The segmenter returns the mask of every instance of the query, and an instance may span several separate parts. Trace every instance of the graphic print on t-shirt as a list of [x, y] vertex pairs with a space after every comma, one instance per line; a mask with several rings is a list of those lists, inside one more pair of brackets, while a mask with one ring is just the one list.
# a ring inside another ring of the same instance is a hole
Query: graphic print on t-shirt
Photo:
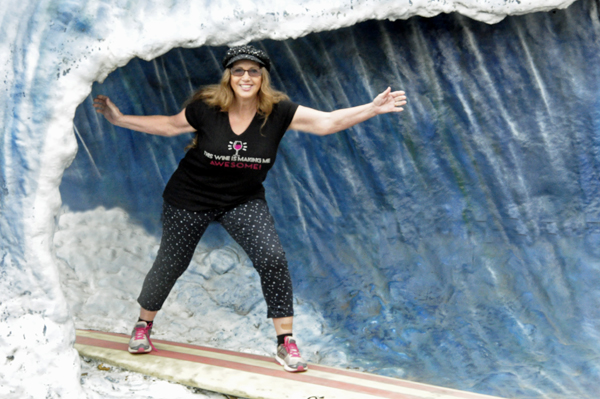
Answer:
[[240, 150], [246, 151], [247, 149], [247, 143], [240, 141], [230, 141], [228, 147], [229, 150], [235, 150], [236, 152], [234, 156], [238, 156]]
[[227, 148], [230, 151], [235, 151], [235, 154], [231, 155], [227, 154], [220, 155], [214, 154], [204, 151], [204, 156], [211, 160], [209, 165], [213, 166], [229, 168], [250, 169], [258, 170], [262, 169], [262, 164], [267, 164], [271, 163], [271, 158], [251, 157], [244, 157], [239, 155], [239, 152], [248, 150], [247, 142], [237, 141], [229, 141]]

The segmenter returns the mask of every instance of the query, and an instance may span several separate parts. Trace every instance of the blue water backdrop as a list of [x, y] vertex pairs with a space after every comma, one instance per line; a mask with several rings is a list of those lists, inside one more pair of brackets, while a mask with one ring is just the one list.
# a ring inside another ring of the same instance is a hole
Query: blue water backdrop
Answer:
[[[566, 10], [509, 17], [492, 26], [454, 14], [397, 21], [368, 21], [349, 28], [313, 34], [294, 40], [257, 42], [274, 60], [273, 83], [300, 104], [326, 111], [366, 103], [388, 87], [405, 90], [409, 99], [405, 113], [380, 116], [338, 134], [321, 137], [290, 131], [283, 140], [276, 163], [266, 182], [268, 200], [290, 262], [296, 299], [314, 304], [326, 320], [328, 330], [355, 367], [386, 375], [506, 397], [523, 398], [596, 398], [600, 388], [600, 185], [600, 1], [580, 0]], [[160, 233], [161, 191], [180, 160], [192, 135], [164, 138], [113, 127], [93, 112], [92, 97], [107, 94], [126, 114], [174, 114], [197, 87], [219, 81], [225, 47], [204, 47], [196, 49], [176, 49], [150, 62], [135, 59], [94, 87], [91, 96], [79, 107], [74, 121], [80, 148], [73, 165], [65, 172], [60, 194], [71, 211], [120, 206], [155, 235]], [[223, 231], [212, 228], [213, 237], [223, 237]]]

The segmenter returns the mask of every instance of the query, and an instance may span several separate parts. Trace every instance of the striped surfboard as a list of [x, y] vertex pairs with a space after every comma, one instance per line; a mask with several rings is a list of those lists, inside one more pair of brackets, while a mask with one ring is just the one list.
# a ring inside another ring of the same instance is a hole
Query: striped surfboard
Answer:
[[77, 330], [75, 347], [81, 355], [115, 366], [188, 386], [195, 387], [240, 398], [255, 399], [447, 399], [493, 399], [489, 396], [444, 388], [361, 372], [313, 364], [309, 364], [309, 371], [301, 373], [286, 373], [274, 358], [206, 347], [158, 340], [152, 340], [158, 351], [139, 355], [130, 354], [127, 350], [129, 335], [86, 330]]

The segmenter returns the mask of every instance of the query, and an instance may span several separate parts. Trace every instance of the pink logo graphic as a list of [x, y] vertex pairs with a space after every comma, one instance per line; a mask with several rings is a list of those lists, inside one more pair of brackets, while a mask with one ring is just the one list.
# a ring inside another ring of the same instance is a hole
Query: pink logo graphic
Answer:
[[240, 141], [230, 141], [228, 147], [229, 150], [234, 150], [236, 151], [235, 156], [238, 156], [240, 150], [245, 151], [247, 150], [247, 143]]

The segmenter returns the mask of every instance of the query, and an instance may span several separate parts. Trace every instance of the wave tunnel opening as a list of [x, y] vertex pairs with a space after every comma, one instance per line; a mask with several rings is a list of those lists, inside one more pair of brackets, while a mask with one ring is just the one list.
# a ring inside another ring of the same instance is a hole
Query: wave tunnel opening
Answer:
[[[575, 42], [593, 43], [598, 32], [567, 27], [565, 21], [585, 16], [585, 6], [577, 10], [513, 17], [491, 27], [455, 14], [393, 22], [365, 22], [352, 27], [283, 41], [266, 40], [254, 42], [272, 56], [274, 85], [300, 104], [326, 110], [366, 103], [389, 85], [407, 91], [410, 103], [401, 116], [382, 116], [336, 135], [323, 138], [288, 131], [267, 184], [268, 200], [288, 254], [298, 302], [310, 316], [298, 322], [312, 360], [450, 387], [509, 397], [537, 397], [545, 392], [589, 392], [598, 370], [590, 364], [598, 352], [594, 337], [598, 335], [597, 295], [593, 293], [598, 273], [598, 257], [590, 242], [595, 236], [594, 203], [589, 168], [597, 164], [594, 121], [589, 119], [582, 87], [597, 87], [586, 60], [596, 48], [572, 48]], [[93, 252], [104, 279], [125, 288], [124, 303], [133, 303], [137, 290], [119, 267], [129, 266], [133, 257], [138, 275], [150, 264], [162, 201], [160, 194], [190, 138], [164, 139], [111, 127], [94, 114], [90, 100], [97, 94], [109, 95], [128, 114], [175, 114], [194, 88], [219, 80], [225, 47], [177, 49], [149, 62], [134, 60], [95, 86], [74, 117], [81, 151], [65, 175], [60, 191], [69, 212], [89, 212], [85, 222], [95, 234], [106, 218], [134, 225], [141, 242], [130, 255], [125, 246], [137, 242], [115, 227], [112, 248], [103, 256]], [[202, 242], [195, 262], [173, 296], [165, 325], [184, 325], [184, 333], [163, 330], [164, 336], [228, 345], [252, 320], [257, 348], [270, 354], [272, 344], [261, 301], [249, 300], [257, 288], [246, 255], [216, 226]], [[249, 291], [223, 294], [242, 281], [251, 281]], [[559, 53], [570, 54], [557, 65], [548, 61]], [[130, 320], [118, 320], [114, 328], [127, 330]], [[113, 315], [102, 318], [95, 314], [96, 323], [106, 326]], [[127, 211], [127, 217], [109, 213], [114, 207]], [[69, 243], [69, 252], [84, 253]], [[586, 370], [578, 378], [573, 370]], [[121, 313], [126, 305], [114, 304]]]

